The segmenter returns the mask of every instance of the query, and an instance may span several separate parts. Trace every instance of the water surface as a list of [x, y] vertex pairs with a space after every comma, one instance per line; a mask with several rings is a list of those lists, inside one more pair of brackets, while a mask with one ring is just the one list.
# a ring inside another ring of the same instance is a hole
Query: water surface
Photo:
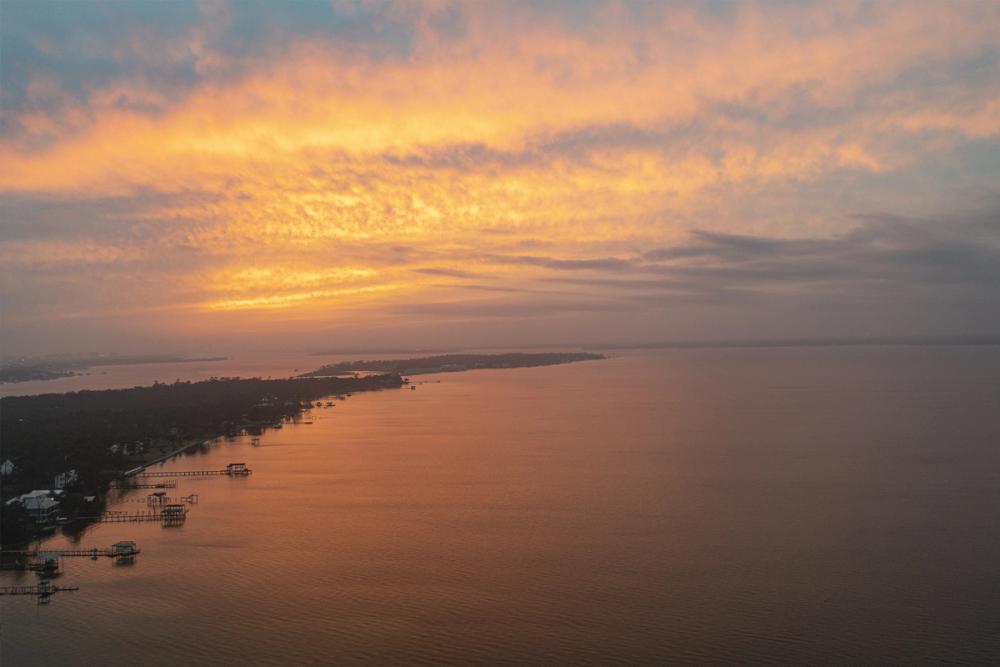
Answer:
[[[303, 416], [310, 421], [267, 433], [256, 448], [245, 438], [167, 463], [173, 469], [217, 468], [243, 460], [255, 470], [252, 478], [181, 480], [176, 492], [201, 496], [183, 528], [143, 524], [94, 526], [79, 541], [87, 547], [133, 538], [144, 551], [131, 567], [71, 558], [59, 583], [80, 585], [80, 592], [58, 594], [46, 608], [27, 598], [2, 598], [3, 665], [184, 664], [331, 664], [387, 662], [591, 663], [776, 662], [996, 662], [1000, 653], [1000, 349], [915, 347], [632, 351], [608, 360], [552, 367], [423, 376], [417, 389], [363, 394]], [[34, 582], [34, 575], [3, 573], [0, 584]], [[112, 509], [135, 509], [142, 492], [133, 492]], [[70, 545], [66, 536], [55, 536], [44, 546]]]

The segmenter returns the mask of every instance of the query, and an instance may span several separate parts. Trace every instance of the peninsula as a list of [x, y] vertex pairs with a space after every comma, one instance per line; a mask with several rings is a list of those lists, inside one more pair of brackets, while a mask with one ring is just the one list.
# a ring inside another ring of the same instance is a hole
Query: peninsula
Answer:
[[402, 359], [374, 360], [361, 360], [325, 365], [313, 371], [302, 374], [298, 377], [327, 377], [362, 371], [381, 373], [393, 373], [401, 375], [411, 375], [484, 369], [503, 369], [555, 365], [580, 361], [605, 359], [605, 355], [588, 353], [563, 353], [556, 353], [457, 354], [450, 354]]

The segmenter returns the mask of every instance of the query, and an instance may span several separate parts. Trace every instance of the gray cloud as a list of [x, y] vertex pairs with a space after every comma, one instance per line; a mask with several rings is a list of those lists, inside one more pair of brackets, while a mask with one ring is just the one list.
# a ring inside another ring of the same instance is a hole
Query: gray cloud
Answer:
[[[3, 214], [3, 223], [0, 227], [0, 241], [57, 239], [62, 240], [74, 240], [90, 238], [100, 242], [122, 239], [133, 241], [153, 238], [162, 234], [165, 221], [149, 219], [148, 211], [153, 208], [205, 207], [223, 201], [227, 195], [218, 193], [198, 192], [165, 193], [148, 188], [139, 188], [135, 194], [125, 197], [71, 198], [65, 199], [44, 195], [22, 195], [7, 193], [0, 198]], [[173, 218], [169, 223], [177, 230], [182, 222]]]
[[[862, 224], [848, 234], [830, 238], [783, 239], [774, 237], [726, 234], [702, 230], [692, 231], [687, 242], [648, 250], [634, 258], [607, 258], [571, 261], [539, 256], [529, 257], [491, 258], [497, 262], [525, 263], [558, 271], [587, 270], [595, 273], [586, 277], [548, 276], [546, 281], [605, 290], [624, 295], [657, 293], [665, 298], [747, 300], [770, 296], [822, 301], [833, 296], [861, 301], [875, 298], [904, 299], [919, 305], [922, 299], [950, 298], [1000, 303], [1000, 206], [993, 204], [985, 210], [944, 219], [909, 219], [892, 216], [866, 216]], [[1000, 309], [994, 319], [1000, 324]]]
[[548, 299], [534, 301], [493, 299], [491, 300], [470, 300], [405, 304], [393, 307], [395, 313], [408, 316], [462, 318], [506, 318], [550, 316], [562, 313], [587, 313], [622, 312], [630, 309], [629, 304], [611, 300], [598, 301], [594, 300]]
[[613, 271], [622, 271], [634, 268], [632, 262], [626, 259], [611, 257], [587, 259], [562, 259], [551, 257], [527, 255], [510, 256], [498, 255], [490, 255], [481, 257], [485, 261], [497, 264], [522, 265], [535, 266], [555, 270], [579, 271], [584, 270]]
[[415, 272], [427, 275], [461, 278], [474, 278], [478, 276], [478, 274], [466, 271], [435, 267], [424, 267], [414, 269]]
[[[199, 85], [239, 77], [290, 49], [298, 38], [323, 39], [346, 50], [375, 60], [409, 55], [419, 27], [420, 6], [367, 3], [299, 2], [289, 4], [262, 2], [201, 3], [196, 0], [148, 2], [49, 0], [5, 0], [0, 7], [0, 86], [3, 90], [0, 136], [30, 146], [43, 146], [55, 137], [30, 132], [18, 123], [18, 115], [29, 112], [43, 113], [55, 120], [69, 105], [92, 113], [92, 92], [116, 83], [155, 91], [162, 103], [119, 95], [113, 106], [152, 116], [164, 112], [166, 104], [176, 104]], [[446, 12], [428, 28], [446, 36], [456, 32], [461, 19]], [[45, 80], [56, 84], [50, 94], [42, 96], [29, 92], [32, 81]], [[71, 121], [65, 121], [62, 131], [73, 132]]]

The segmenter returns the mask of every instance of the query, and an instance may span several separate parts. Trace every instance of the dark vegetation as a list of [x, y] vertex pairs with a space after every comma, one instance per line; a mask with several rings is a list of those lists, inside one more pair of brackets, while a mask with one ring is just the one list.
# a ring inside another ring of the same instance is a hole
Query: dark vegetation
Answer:
[[367, 371], [405, 375], [484, 369], [530, 367], [561, 364], [579, 361], [603, 359], [604, 355], [585, 353], [508, 353], [506, 354], [452, 354], [393, 360], [362, 360], [326, 365], [316, 370], [301, 375], [300, 377], [322, 377], [358, 371]]
[[[332, 395], [401, 387], [403, 380], [399, 375], [387, 374], [355, 378], [325, 378], [277, 380], [224, 378], [200, 382], [181, 382], [120, 390], [93, 391], [0, 398], [0, 459], [12, 461], [16, 467], [13, 475], [5, 477], [2, 492], [4, 499], [35, 489], [50, 489], [55, 475], [74, 468], [80, 478], [67, 490], [89, 495], [103, 494], [108, 482], [122, 471], [150, 461], [188, 444], [259, 427], [297, 414], [306, 402]], [[5, 507], [4, 543], [11, 542], [8, 530], [21, 529], [25, 519]]]

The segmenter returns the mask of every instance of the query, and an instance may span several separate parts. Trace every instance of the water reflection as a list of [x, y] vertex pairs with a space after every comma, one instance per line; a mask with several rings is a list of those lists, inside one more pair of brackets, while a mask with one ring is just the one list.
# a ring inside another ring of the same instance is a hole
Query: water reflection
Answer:
[[[958, 660], [988, 663], [1000, 647], [986, 620], [995, 615], [1000, 511], [1000, 360], [995, 350], [873, 350], [726, 350], [658, 352], [559, 367], [452, 374], [414, 390], [356, 394], [334, 409], [314, 408], [300, 421], [262, 435], [259, 448], [247, 437], [213, 443], [201, 454], [177, 458], [163, 469], [218, 468], [242, 460], [255, 470], [251, 478], [183, 478], [169, 495], [198, 494], [183, 525], [169, 529], [153, 524], [106, 524], [46, 541], [45, 548], [136, 540], [143, 552], [129, 568], [88, 561], [67, 563], [63, 581], [82, 587], [41, 610], [14, 597], [3, 599], [5, 664], [179, 664], [378, 662], [635, 662], [809, 661], [900, 662]], [[124, 491], [108, 508], [127, 509], [140, 492]]]

